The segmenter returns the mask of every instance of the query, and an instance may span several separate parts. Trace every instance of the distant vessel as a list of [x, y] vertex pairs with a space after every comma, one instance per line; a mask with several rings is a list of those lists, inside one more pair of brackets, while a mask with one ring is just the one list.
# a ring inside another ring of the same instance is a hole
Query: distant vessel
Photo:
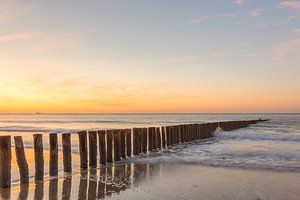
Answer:
[[39, 112], [34, 113], [37, 115], [38, 115], [42, 114]]

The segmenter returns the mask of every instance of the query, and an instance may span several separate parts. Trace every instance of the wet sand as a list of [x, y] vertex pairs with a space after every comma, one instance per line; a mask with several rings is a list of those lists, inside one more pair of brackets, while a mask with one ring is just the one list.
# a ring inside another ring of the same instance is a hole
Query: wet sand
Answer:
[[15, 185], [9, 190], [5, 190], [1, 189], [0, 195], [1, 199], [105, 199], [126, 199], [130, 200], [135, 199], [216, 199], [239, 199], [248, 200], [258, 199], [262, 200], [266, 199], [281, 200], [298, 200], [300, 196], [300, 173], [284, 173], [264, 171], [258, 171], [223, 168], [206, 167], [198, 165], [154, 164], [120, 164], [113, 167], [102, 168], [79, 173], [75, 173], [71, 176], [67, 175], [61, 178], [48, 180], [42, 183], [19, 186]]

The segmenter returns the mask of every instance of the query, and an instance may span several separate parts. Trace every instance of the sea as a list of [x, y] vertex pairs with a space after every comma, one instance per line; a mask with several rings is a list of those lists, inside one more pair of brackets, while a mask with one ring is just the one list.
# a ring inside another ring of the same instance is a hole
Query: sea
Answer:
[[[152, 153], [146, 156], [139, 156], [129, 159], [128, 162], [145, 163], [153, 163], [182, 164], [201, 165], [213, 167], [221, 167], [245, 169], [300, 173], [300, 114], [268, 114], [264, 113], [250, 114], [239, 113], [225, 114], [186, 113], [172, 114], [167, 113], [163, 114], [0, 114], [0, 135], [23, 136], [25, 148], [33, 149], [33, 134], [40, 133], [44, 134], [44, 142], [45, 150], [49, 148], [48, 141], [48, 133], [74, 133], [81, 130], [93, 130], [140, 127], [160, 126], [193, 123], [215, 122], [233, 120], [269, 119], [269, 121], [261, 122], [248, 127], [232, 131], [224, 131], [218, 128], [214, 133], [214, 137], [188, 144], [181, 144], [167, 149], [163, 151]], [[74, 142], [72, 148], [73, 153], [78, 153], [78, 143]], [[72, 141], [77, 141], [79, 137], [75, 134], [72, 137]]]

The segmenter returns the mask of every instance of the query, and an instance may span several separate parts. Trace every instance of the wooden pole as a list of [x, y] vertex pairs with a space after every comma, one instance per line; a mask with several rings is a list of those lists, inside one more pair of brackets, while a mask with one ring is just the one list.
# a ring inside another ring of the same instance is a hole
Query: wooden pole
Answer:
[[113, 136], [114, 148], [113, 146], [114, 150], [114, 162], [120, 161], [121, 160], [120, 153], [120, 130], [113, 130]]
[[153, 134], [153, 150], [157, 150], [157, 134], [156, 127], [154, 127]]
[[120, 142], [121, 150], [120, 148], [121, 154], [121, 158], [126, 159], [126, 130], [122, 130], [120, 131], [120, 135], [121, 139]]
[[165, 131], [166, 135], [165, 133], [166, 139], [165, 137], [166, 141], [166, 147], [169, 146], [170, 146], [170, 126], [166, 126], [165, 129]]
[[147, 128], [142, 128], [141, 137], [142, 147], [142, 151], [145, 155], [147, 152]]
[[170, 126], [170, 135], [169, 133], [170, 141], [170, 145], [173, 145], [174, 143], [174, 126]]
[[9, 188], [11, 185], [11, 144], [11, 137], [9, 136], [0, 136], [0, 187], [3, 188]]
[[142, 151], [142, 142], [141, 138], [142, 132], [142, 128], [139, 128], [137, 136], [137, 151], [139, 155]]
[[106, 133], [105, 130], [102, 130], [98, 131], [99, 149], [99, 154], [100, 160], [99, 158], [100, 165], [106, 165], [106, 142], [105, 137]]
[[93, 168], [97, 167], [97, 149], [98, 151], [97, 144], [97, 132], [95, 131], [90, 131], [88, 132], [89, 142], [89, 166]]
[[106, 134], [107, 132], [107, 163], [113, 163], [113, 155], [112, 157], [113, 153], [112, 155], [113, 151], [113, 139], [112, 130], [107, 130]]
[[175, 131], [175, 144], [178, 144], [179, 142], [179, 127], [177, 124], [175, 127], [174, 125]]
[[161, 142], [161, 136], [160, 127], [158, 127], [156, 128], [157, 138], [157, 149], [162, 149]]
[[166, 140], [165, 131], [165, 127], [163, 126], [161, 127], [162, 133], [162, 149], [165, 149], [166, 147]]
[[87, 132], [85, 131], [80, 131], [82, 132], [78, 132], [79, 139], [79, 143], [80, 159], [80, 168], [83, 170], [87, 169], [88, 163], [88, 157], [87, 140]]
[[63, 160], [64, 172], [70, 173], [71, 171], [72, 173], [72, 160], [71, 143], [71, 134], [69, 133], [65, 133], [63, 134], [62, 135], [62, 139], [63, 155]]
[[33, 135], [34, 139], [34, 146], [35, 164], [35, 181], [43, 181], [44, 175], [44, 163], [43, 146], [43, 139], [42, 134], [35, 134]]
[[152, 152], [153, 150], [153, 145], [154, 147], [153, 142], [153, 136], [155, 132], [155, 128], [153, 127], [149, 127], [148, 130], [148, 148], [149, 152]]
[[140, 128], [133, 128], [133, 155], [138, 155], [141, 151], [140, 146], [141, 148], [140, 141], [141, 143], [140, 138]]
[[127, 157], [130, 157], [132, 153], [131, 151], [132, 145], [131, 143], [132, 137], [131, 129], [127, 129], [126, 132], [126, 151]]
[[16, 136], [14, 137], [15, 145], [15, 150], [17, 163], [19, 168], [20, 178], [20, 182], [21, 184], [25, 184], [29, 183], [29, 173], [28, 164], [26, 160], [24, 148], [22, 136]]
[[50, 155], [49, 164], [49, 175], [52, 176], [57, 176], [58, 174], [58, 147], [57, 134], [49, 134]]

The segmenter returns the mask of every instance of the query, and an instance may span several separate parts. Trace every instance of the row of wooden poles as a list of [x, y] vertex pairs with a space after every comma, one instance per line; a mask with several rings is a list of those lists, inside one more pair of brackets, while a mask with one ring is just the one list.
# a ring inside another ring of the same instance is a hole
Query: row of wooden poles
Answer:
[[[207, 138], [212, 137], [214, 131], [219, 127], [223, 130], [228, 131], [244, 127], [262, 120], [248, 120], [246, 121], [233, 121], [197, 124], [190, 124], [169, 126], [141, 128], [104, 130], [94, 131], [82, 131], [78, 132], [79, 143], [80, 165], [81, 170], [85, 170], [89, 167], [93, 168], [97, 168], [97, 158], [99, 154], [99, 166], [115, 163], [132, 156], [136, 156], [140, 154], [146, 154], [151, 152], [165, 149], [170, 146], [182, 143], [185, 143]], [[11, 136], [0, 136], [0, 188], [6, 188], [11, 186]], [[28, 164], [26, 160], [22, 136], [14, 136], [16, 157], [20, 175], [20, 183], [29, 183], [29, 173]], [[33, 134], [35, 165], [35, 181], [43, 181], [44, 177], [43, 134]], [[53, 133], [49, 135], [50, 160], [49, 161], [49, 176], [58, 176], [58, 134]], [[72, 169], [71, 133], [61, 133], [62, 140], [63, 158], [63, 164], [64, 172], [71, 173]]]

